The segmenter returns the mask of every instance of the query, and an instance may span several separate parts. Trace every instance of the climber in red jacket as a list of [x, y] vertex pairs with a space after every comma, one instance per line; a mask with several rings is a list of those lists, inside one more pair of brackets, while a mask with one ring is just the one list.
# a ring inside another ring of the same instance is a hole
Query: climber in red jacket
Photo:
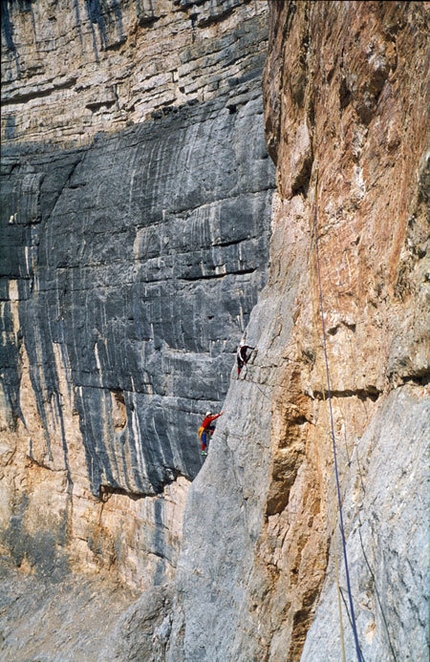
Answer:
[[215, 429], [215, 426], [211, 425], [212, 422], [223, 414], [223, 412], [215, 415], [208, 411], [205, 416], [203, 420], [201, 425], [198, 430], [198, 434], [201, 441], [201, 454], [205, 457], [207, 454], [207, 447]]

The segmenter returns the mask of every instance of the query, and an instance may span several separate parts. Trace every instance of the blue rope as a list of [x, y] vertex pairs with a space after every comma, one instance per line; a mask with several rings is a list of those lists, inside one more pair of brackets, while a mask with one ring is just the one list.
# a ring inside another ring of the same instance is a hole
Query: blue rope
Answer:
[[332, 445], [335, 473], [337, 494], [339, 513], [339, 520], [343, 551], [348, 596], [351, 618], [351, 624], [353, 632], [358, 662], [364, 662], [359, 643], [354, 611], [350, 579], [348, 564], [344, 526], [342, 505], [340, 483], [338, 467], [336, 442], [335, 438], [334, 421], [332, 403], [330, 377], [327, 350], [322, 288], [319, 253], [317, 227], [317, 207], [315, 203], [314, 208], [314, 221], [313, 226], [318, 280], [319, 292], [319, 298], [322, 328], [323, 346], [327, 384], [327, 398], [329, 405]]

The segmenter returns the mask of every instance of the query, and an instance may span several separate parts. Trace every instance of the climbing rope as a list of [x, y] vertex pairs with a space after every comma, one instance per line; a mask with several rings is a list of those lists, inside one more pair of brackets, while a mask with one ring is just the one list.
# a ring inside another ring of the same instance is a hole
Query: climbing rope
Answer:
[[[353, 627], [351, 618], [349, 610], [347, 601], [345, 600], [344, 593], [344, 589], [341, 589], [341, 596], [348, 618], [351, 628]], [[360, 653], [362, 662], [365, 662], [363, 654], [361, 650], [361, 648], [359, 648]]]
[[[364, 545], [361, 529], [363, 525], [360, 511], [358, 514], [358, 520], [359, 524], [358, 531], [362, 553], [364, 559], [372, 579], [374, 591], [376, 596], [385, 630], [393, 661], [398, 662], [391, 637], [385, 612], [378, 587], [376, 578], [368, 558]], [[361, 488], [364, 496], [366, 492], [363, 477], [363, 471], [359, 457], [358, 450], [356, 450], [355, 455], [357, 466], [357, 470]], [[345, 444], [348, 466], [351, 466], [352, 462], [352, 458], [349, 452], [347, 441], [347, 434], [345, 428]], [[339, 408], [344, 422], [346, 422], [346, 417], [339, 402]], [[365, 406], [366, 414], [367, 416], [367, 410]]]
[[341, 603], [342, 599], [340, 586], [339, 571], [339, 565], [337, 543], [337, 528], [335, 528], [335, 565], [336, 579], [337, 589], [338, 607], [340, 623], [340, 636], [341, 642], [342, 662], [346, 662], [345, 644], [344, 637], [344, 631], [342, 611], [342, 607]]
[[[340, 637], [342, 658], [342, 662], [346, 662], [345, 640], [344, 633], [344, 628], [342, 610], [342, 595], [340, 583], [338, 548], [337, 531], [337, 515], [335, 505], [334, 505], [336, 497], [335, 493], [331, 492], [332, 496], [331, 499], [332, 529], [334, 532], [334, 549], [335, 569], [338, 605], [340, 633]], [[324, 404], [326, 401], [325, 393], [323, 389], [322, 393]]]
[[248, 368], [248, 364], [246, 363], [243, 369], [242, 369], [244, 373], [244, 377], [243, 381], [247, 380], [246, 381], [255, 385], [262, 395], [269, 400], [271, 400], [271, 399], [260, 387], [258, 383], [254, 380], [250, 379], [246, 379], [246, 378], [249, 373]]
[[330, 424], [331, 434], [337, 497], [339, 513], [339, 523], [342, 545], [348, 596], [351, 626], [353, 631], [355, 646], [358, 662], [364, 662], [359, 643], [354, 610], [351, 587], [346, 545], [341, 494], [336, 442], [334, 424], [329, 367], [327, 348], [323, 299], [321, 274], [317, 228], [317, 206], [315, 202], [314, 205], [313, 235], [315, 250], [319, 296], [319, 302], [322, 330], [323, 348], [327, 386], [327, 398], [329, 406]]
[[[358, 516], [359, 525], [358, 530], [362, 554], [372, 579], [374, 591], [376, 596], [385, 630], [393, 661], [397, 662], [397, 658], [392, 641], [385, 612], [378, 587], [375, 575], [369, 561], [364, 545], [361, 529], [363, 525], [360, 512], [359, 511]], [[365, 490], [363, 478], [363, 472], [359, 458], [358, 453], [356, 455], [357, 468], [359, 476], [362, 491], [365, 495]], [[349, 464], [351, 464], [351, 459], [348, 458]]]

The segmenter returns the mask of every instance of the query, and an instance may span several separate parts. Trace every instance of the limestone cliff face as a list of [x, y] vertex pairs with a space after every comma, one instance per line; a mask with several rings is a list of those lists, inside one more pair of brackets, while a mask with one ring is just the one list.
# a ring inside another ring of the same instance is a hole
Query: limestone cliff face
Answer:
[[[426, 656], [427, 526], [426, 451], [429, 415], [428, 107], [428, 7], [427, 3], [327, 2], [271, 2], [270, 35], [264, 82], [266, 137], [270, 152], [277, 165], [277, 193], [272, 220], [270, 279], [253, 311], [245, 336], [257, 349], [244, 378], [233, 382], [226, 399], [226, 412], [206, 463], [189, 492], [181, 554], [177, 573], [178, 605], [170, 660], [342, 660], [342, 638], [347, 660], [358, 659], [351, 626], [334, 475], [328, 386], [323, 343], [325, 337], [351, 592], [361, 652], [364, 660], [424, 660]], [[320, 306], [324, 311], [324, 337]]]
[[265, 52], [266, 4], [250, 0], [72, 0], [25, 0], [18, 2], [5, 0], [2, 5], [2, 136], [15, 144], [24, 141], [69, 144], [87, 143], [97, 133], [118, 131], [151, 118], [154, 113], [162, 114], [186, 104], [207, 101], [236, 88], [239, 79], [253, 79]]
[[[429, 413], [428, 108], [428, 3], [187, 0], [58, 3], [62, 22], [46, 0], [6, 5], [2, 17], [5, 83], [2, 228], [5, 250], [2, 285], [2, 550], [21, 570], [7, 572], [1, 604], [7, 606], [2, 649], [11, 658], [77, 659], [164, 662], [335, 661], [358, 659], [351, 624], [334, 473], [333, 426], [351, 590], [360, 649], [365, 660], [426, 660], [428, 562], [426, 464]], [[204, 411], [225, 403], [206, 463], [200, 467], [195, 429]], [[248, 343], [257, 348], [239, 380], [232, 371], [235, 347], [244, 329]], [[268, 151], [276, 165], [277, 192], [272, 203], [273, 171], [262, 141], [264, 128]], [[259, 80], [269, 33], [264, 78], [264, 124]], [[94, 595], [99, 615], [109, 615], [102, 629], [94, 621]], [[129, 591], [112, 587], [111, 578], [119, 578]], [[78, 571], [101, 576], [82, 581]]]
[[70, 570], [107, 574], [135, 590], [157, 586], [175, 577], [187, 488], [202, 466], [197, 431], [207, 408], [220, 408], [229, 384], [236, 348], [266, 278], [274, 170], [264, 142], [261, 79], [267, 41], [267, 6], [227, 0], [217, 2], [149, 1], [51, 3], [42, 0], [26, 3], [2, 2], [3, 58], [2, 111], [2, 268], [1, 510], [2, 549], [22, 570], [61, 580]]

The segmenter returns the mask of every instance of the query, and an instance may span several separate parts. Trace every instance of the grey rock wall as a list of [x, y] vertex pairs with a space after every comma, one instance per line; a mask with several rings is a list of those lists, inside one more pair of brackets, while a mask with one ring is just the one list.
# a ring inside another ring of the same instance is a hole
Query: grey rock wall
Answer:
[[[406, 386], [391, 394], [377, 414], [351, 457], [351, 473], [344, 487], [344, 515], [348, 532], [347, 543], [348, 564], [354, 593], [354, 609], [356, 613], [360, 647], [364, 660], [425, 660], [428, 643], [427, 637], [428, 607], [425, 598], [428, 588], [428, 499], [426, 458], [430, 404], [415, 387]], [[355, 647], [345, 605], [343, 631], [340, 622], [338, 608], [338, 584], [343, 601], [348, 602], [346, 578], [339, 533], [332, 541], [330, 562], [324, 587], [314, 621], [307, 636], [301, 661], [308, 662], [318, 659], [322, 639], [326, 642], [324, 655], [327, 662], [341, 659], [342, 636], [347, 651], [354, 651]], [[340, 573], [336, 576], [336, 555]]]
[[98, 660], [99, 653], [104, 647], [106, 641], [136, 599], [136, 595], [105, 581], [101, 578], [77, 577], [71, 574], [62, 578], [62, 582], [51, 581], [46, 577], [42, 579], [34, 575], [26, 575], [2, 560], [0, 567], [1, 584], [0, 591], [0, 627], [1, 631], [0, 644], [0, 658], [5, 662], [32, 660], [43, 660], [53, 662], [80, 660], [90, 661]]
[[[173, 583], [182, 535], [182, 521], [188, 484], [202, 468], [197, 429], [207, 408], [221, 409], [235, 366], [235, 351], [268, 274], [271, 204], [276, 178], [264, 142], [261, 82], [267, 39], [266, 3], [237, 0], [128, 0], [104, 2], [38, 0], [30, 3], [2, 3], [2, 159], [0, 236], [1, 374], [0, 397], [0, 553], [20, 569], [16, 575], [7, 563], [1, 600], [9, 612], [0, 618], [0, 655], [12, 658], [38, 656], [57, 661], [76, 656], [89, 659], [162, 659], [169, 645]], [[92, 591], [97, 592], [97, 617], [107, 625], [87, 644], [95, 623], [91, 609]], [[136, 596], [133, 590], [148, 591], [125, 612]], [[122, 596], [115, 581], [132, 590]], [[90, 577], [101, 574], [106, 590]], [[80, 612], [73, 626], [67, 616]]]
[[[188, 492], [183, 538], [176, 576], [177, 596], [168, 662], [234, 661], [301, 662], [426, 660], [428, 656], [428, 473], [426, 461], [429, 432], [429, 335], [423, 329], [429, 318], [428, 190], [424, 190], [428, 165], [428, 73], [424, 64], [429, 47], [423, 3], [301, 2], [270, 2], [270, 39], [265, 75], [266, 136], [277, 165], [277, 191], [273, 212], [269, 279], [252, 314], [245, 336], [258, 348], [244, 379], [233, 381], [226, 398], [225, 409], [205, 465]], [[355, 650], [347, 585], [340, 543], [335, 473], [338, 477], [358, 639], [362, 655]], [[345, 657], [341, 648], [341, 618], [343, 622]]]
[[[232, 381], [225, 403], [225, 414], [218, 424], [205, 465], [190, 487], [184, 518], [183, 539], [176, 574], [177, 602], [174, 607], [171, 641], [166, 653], [167, 662], [234, 661], [242, 661], [266, 659], [266, 649], [273, 635], [279, 628], [279, 621], [265, 621], [264, 608], [270, 593], [265, 574], [277, 577], [277, 571], [273, 562], [266, 566], [258, 557], [268, 513], [267, 501], [272, 469], [272, 438], [274, 422], [275, 398], [284, 398], [288, 388], [280, 384], [279, 371], [281, 366], [290, 363], [286, 351], [293, 329], [292, 311], [300, 288], [300, 279], [305, 252], [299, 251], [281, 266], [273, 263], [278, 279], [268, 282], [253, 310], [246, 331], [246, 341], [257, 348], [239, 379]], [[286, 236], [273, 234], [271, 244], [272, 256], [276, 256], [278, 239], [283, 242]], [[290, 235], [284, 246], [295, 245]], [[281, 533], [274, 544], [281, 545]], [[289, 600], [284, 588], [283, 596]], [[287, 281], [281, 275], [288, 275]]]
[[[266, 277], [273, 171], [264, 143], [258, 79], [242, 87], [241, 106], [229, 108], [229, 96], [204, 104], [187, 106], [121, 134], [96, 140], [92, 146], [68, 152], [44, 148], [3, 150], [2, 208], [4, 329], [9, 342], [2, 346], [6, 400], [11, 425], [20, 416], [18, 343], [24, 343], [29, 357], [32, 383], [41, 420], [48, 420], [47, 410], [62, 414], [53, 346], [59, 347], [79, 418], [93, 493], [98, 495], [101, 486], [141, 494], [157, 493], [179, 473], [192, 479], [201, 467], [196, 430], [207, 408], [219, 408], [229, 385], [235, 349]], [[18, 342], [11, 332], [9, 280], [18, 282], [20, 336]], [[50, 433], [46, 428], [46, 461], [51, 460]], [[67, 444], [64, 430], [64, 460], [67, 467]]]

